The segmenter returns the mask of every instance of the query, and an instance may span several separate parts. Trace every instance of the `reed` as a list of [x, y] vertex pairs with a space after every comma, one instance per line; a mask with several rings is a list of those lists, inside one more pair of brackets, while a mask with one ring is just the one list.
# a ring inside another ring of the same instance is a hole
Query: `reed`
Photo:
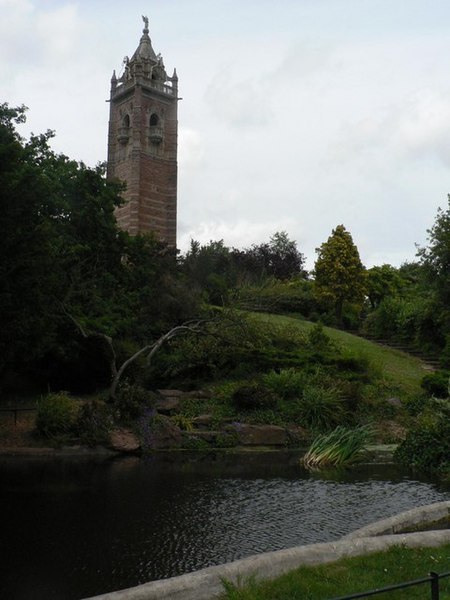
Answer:
[[341, 426], [337, 426], [331, 433], [320, 435], [315, 438], [306, 454], [301, 460], [301, 464], [308, 469], [318, 469], [326, 467], [332, 467], [350, 464], [360, 458], [362, 454], [371, 440], [373, 435], [371, 428], [367, 426], [361, 426], [354, 428], [348, 428]]

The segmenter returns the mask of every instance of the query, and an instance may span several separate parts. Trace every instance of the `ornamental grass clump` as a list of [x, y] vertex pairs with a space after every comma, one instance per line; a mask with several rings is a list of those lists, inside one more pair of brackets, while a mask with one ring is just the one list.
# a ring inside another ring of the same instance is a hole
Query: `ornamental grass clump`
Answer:
[[373, 434], [371, 428], [364, 426], [353, 428], [347, 428], [339, 426], [329, 433], [320, 435], [315, 438], [308, 451], [301, 460], [301, 464], [308, 469], [317, 469], [329, 467], [343, 466], [355, 462], [365, 450], [367, 445], [371, 441]]

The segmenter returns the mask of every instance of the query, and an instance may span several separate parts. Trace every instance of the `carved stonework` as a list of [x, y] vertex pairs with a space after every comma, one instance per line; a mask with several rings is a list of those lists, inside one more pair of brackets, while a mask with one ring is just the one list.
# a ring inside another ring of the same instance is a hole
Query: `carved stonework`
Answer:
[[172, 77], [167, 76], [162, 56], [154, 52], [148, 32], [148, 18], [143, 16], [144, 28], [138, 47], [132, 56], [124, 59], [122, 72], [118, 78], [114, 73], [111, 82], [110, 111], [108, 150], [108, 177], [115, 177], [125, 181], [127, 186], [124, 194], [125, 204], [116, 210], [119, 226], [133, 234], [152, 232], [171, 246], [176, 248], [177, 158], [177, 125], [178, 79], [175, 69]]

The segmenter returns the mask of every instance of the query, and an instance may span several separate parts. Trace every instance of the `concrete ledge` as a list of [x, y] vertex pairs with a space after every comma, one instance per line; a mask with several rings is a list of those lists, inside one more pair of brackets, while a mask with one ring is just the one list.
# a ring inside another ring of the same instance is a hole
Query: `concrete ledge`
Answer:
[[445, 501], [412, 509], [386, 519], [380, 520], [344, 536], [343, 540], [350, 540], [362, 537], [367, 537], [394, 534], [418, 531], [429, 525], [429, 529], [450, 522], [450, 501]]
[[221, 579], [227, 579], [235, 583], [251, 576], [263, 579], [273, 578], [300, 566], [321, 564], [335, 561], [341, 558], [361, 555], [384, 550], [396, 545], [403, 545], [407, 547], [431, 547], [450, 543], [450, 530], [441, 530], [363, 538], [345, 539], [335, 542], [314, 544], [252, 556], [222, 565], [210, 567], [177, 577], [147, 583], [136, 587], [92, 597], [86, 600], [134, 600], [211, 600], [224, 592]]

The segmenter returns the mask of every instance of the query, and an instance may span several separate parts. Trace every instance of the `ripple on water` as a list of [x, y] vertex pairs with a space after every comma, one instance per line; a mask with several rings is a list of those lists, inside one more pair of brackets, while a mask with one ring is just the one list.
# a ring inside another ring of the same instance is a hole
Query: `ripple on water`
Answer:
[[44, 491], [45, 469], [40, 464], [39, 487], [31, 485], [29, 468], [23, 485], [29, 485], [29, 494], [20, 494], [19, 473], [13, 473], [14, 486], [7, 485], [12, 473], [0, 468], [0, 479], [5, 484], [0, 494], [3, 509], [0, 513], [0, 528], [8, 542], [7, 558], [0, 566], [0, 578], [6, 583], [9, 600], [42, 599], [72, 600], [176, 575], [258, 553], [291, 547], [296, 545], [333, 540], [371, 522], [417, 506], [450, 499], [450, 490], [438, 488], [434, 483], [412, 479], [397, 471], [389, 477], [378, 468], [354, 471], [334, 478], [303, 474], [296, 468], [259, 469], [245, 468], [243, 457], [236, 457], [231, 470], [192, 465], [169, 468], [136, 460], [72, 469], [67, 462], [61, 472], [53, 465], [51, 472], [52, 486], [57, 488], [59, 479], [66, 487], [69, 480], [74, 491], [65, 493], [63, 502], [60, 494]]

